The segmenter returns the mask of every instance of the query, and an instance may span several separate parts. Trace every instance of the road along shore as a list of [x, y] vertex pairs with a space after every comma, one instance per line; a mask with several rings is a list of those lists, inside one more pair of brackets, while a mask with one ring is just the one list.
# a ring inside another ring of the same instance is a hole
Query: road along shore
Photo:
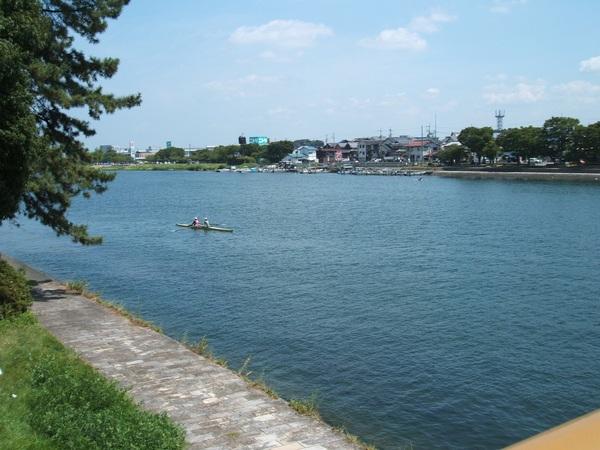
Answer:
[[581, 173], [537, 172], [504, 172], [478, 171], [438, 170], [433, 172], [435, 176], [466, 179], [473, 179], [480, 180], [484, 179], [505, 180], [538, 181], [558, 181], [581, 182], [596, 183], [600, 184], [600, 173]]

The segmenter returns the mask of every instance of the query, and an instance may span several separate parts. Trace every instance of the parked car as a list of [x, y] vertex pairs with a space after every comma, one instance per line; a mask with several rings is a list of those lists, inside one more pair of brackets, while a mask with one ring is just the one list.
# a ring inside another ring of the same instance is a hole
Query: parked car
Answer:
[[546, 166], [546, 162], [543, 160], [539, 158], [530, 158], [529, 161], [529, 166], [538, 167], [542, 167]]

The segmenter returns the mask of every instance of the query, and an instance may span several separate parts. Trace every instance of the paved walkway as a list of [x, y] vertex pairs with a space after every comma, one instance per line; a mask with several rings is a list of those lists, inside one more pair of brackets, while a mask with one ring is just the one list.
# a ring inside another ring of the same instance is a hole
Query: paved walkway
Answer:
[[359, 448], [349, 443], [344, 436], [321, 422], [298, 414], [283, 401], [269, 398], [265, 393], [248, 385], [232, 371], [221, 367], [192, 352], [176, 341], [149, 329], [134, 325], [129, 320], [107, 308], [81, 296], [67, 293], [64, 286], [27, 267], [28, 277], [36, 282], [36, 300], [32, 308], [42, 325], [60, 340], [106, 376], [119, 382], [137, 401], [150, 410], [167, 412], [170, 417], [185, 428], [188, 441], [191, 449], [277, 449], [281, 450], [354, 449]]

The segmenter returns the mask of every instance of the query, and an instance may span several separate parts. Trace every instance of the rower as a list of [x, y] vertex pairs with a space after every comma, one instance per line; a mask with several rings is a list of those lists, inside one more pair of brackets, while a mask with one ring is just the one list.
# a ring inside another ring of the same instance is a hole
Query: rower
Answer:
[[205, 217], [204, 220], [203, 225], [207, 227], [211, 226], [210, 225], [207, 217]]
[[198, 217], [194, 217], [192, 224], [192, 226], [198, 226], [200, 225], [200, 221], [199, 221]]

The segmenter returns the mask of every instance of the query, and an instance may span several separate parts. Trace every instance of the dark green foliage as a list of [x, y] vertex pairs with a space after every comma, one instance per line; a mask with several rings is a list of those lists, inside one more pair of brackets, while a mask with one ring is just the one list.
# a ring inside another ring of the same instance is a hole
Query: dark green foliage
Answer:
[[32, 302], [32, 298], [29, 286], [24, 275], [15, 269], [4, 260], [0, 260], [0, 319], [5, 319], [9, 317], [17, 315], [26, 311]]
[[458, 164], [463, 161], [466, 157], [466, 150], [464, 146], [460, 145], [451, 145], [439, 151], [436, 156], [441, 161], [445, 164], [450, 165]]
[[290, 141], [277, 141], [275, 142], [270, 142], [267, 147], [264, 155], [266, 159], [270, 162], [275, 163], [281, 161], [285, 156], [289, 154], [294, 150], [294, 144]]
[[261, 151], [260, 145], [252, 144], [246, 144], [242, 145], [237, 145], [219, 146], [213, 149], [207, 149], [194, 152], [191, 158], [194, 161], [206, 163], [225, 163], [229, 165], [240, 165], [246, 163], [252, 164], [256, 163], [256, 157], [260, 157]]
[[573, 133], [572, 140], [572, 144], [565, 154], [565, 158], [570, 161], [582, 161], [596, 163], [600, 163], [600, 121], [586, 126], [577, 126]]
[[69, 109], [84, 108], [92, 119], [98, 119], [102, 114], [137, 105], [141, 101], [139, 95], [120, 97], [105, 93], [97, 84], [99, 78], [111, 78], [117, 72], [118, 59], [88, 57], [73, 47], [74, 36], [78, 34], [92, 43], [98, 42], [97, 36], [106, 29], [107, 20], [118, 17], [127, 0], [0, 0], [0, 222], [14, 218], [20, 213], [35, 219], [52, 228], [59, 234], [70, 235], [74, 241], [86, 244], [100, 243], [100, 239], [88, 236], [86, 226], [72, 224], [65, 216], [73, 197], [81, 194], [87, 197], [93, 192], [101, 193], [115, 176], [89, 167], [90, 157], [79, 140], [83, 136], [90, 137], [95, 133], [88, 121], [69, 116]]
[[466, 147], [472, 152], [476, 154], [479, 162], [481, 162], [481, 158], [483, 154], [483, 150], [487, 144], [493, 140], [493, 129], [490, 127], [475, 128], [477, 127], [468, 127], [461, 131], [458, 137], [459, 142]]
[[524, 159], [540, 156], [544, 153], [544, 144], [542, 130], [541, 128], [529, 126], [530, 127], [513, 128], [504, 130], [497, 139], [497, 142], [505, 152], [512, 152], [516, 155]]
[[487, 143], [486, 144], [482, 150], [482, 155], [487, 158], [489, 162], [493, 162], [500, 151], [500, 148], [496, 142], [492, 141], [491, 141]]
[[244, 145], [240, 145], [240, 147], [239, 151], [242, 156], [250, 156], [255, 157], [255, 158], [260, 156], [262, 152], [262, 149], [260, 145], [256, 144], [242, 144]]
[[168, 148], [162, 149], [157, 152], [150, 158], [147, 159], [150, 161], [173, 162], [181, 162], [186, 160], [185, 153], [184, 149], [175, 147]]
[[90, 157], [94, 163], [133, 163], [134, 161], [132, 157], [128, 154], [118, 153], [114, 150], [103, 151], [99, 149], [91, 153]]
[[270, 142], [267, 147], [262, 147], [256, 144], [231, 145], [223, 146], [219, 146], [213, 149], [205, 149], [192, 153], [190, 160], [205, 163], [225, 163], [229, 165], [254, 164], [265, 160], [269, 162], [278, 162], [285, 156], [293, 151], [293, 143], [289, 141]]
[[[19, 71], [20, 56], [19, 49], [0, 38], [0, 219], [11, 216], [25, 187], [29, 173], [29, 167], [32, 156], [31, 148], [34, 142], [36, 131], [35, 120], [29, 113], [32, 101], [32, 96], [28, 89], [27, 77]], [[9, 24], [0, 16], [0, 30]]]
[[32, 376], [32, 391], [29, 401], [31, 427], [39, 434], [48, 436], [61, 449], [180, 449], [184, 448], [184, 432], [178, 427], [174, 426], [164, 414], [158, 415], [138, 409], [125, 393], [88, 366], [71, 364], [66, 366], [63, 358], [52, 356], [42, 356], [33, 369]]
[[545, 149], [545, 156], [549, 156], [553, 158], [561, 158], [569, 151], [573, 150], [574, 136], [575, 130], [581, 125], [578, 119], [567, 117], [552, 117], [544, 122], [542, 130], [542, 137], [544, 141]]

